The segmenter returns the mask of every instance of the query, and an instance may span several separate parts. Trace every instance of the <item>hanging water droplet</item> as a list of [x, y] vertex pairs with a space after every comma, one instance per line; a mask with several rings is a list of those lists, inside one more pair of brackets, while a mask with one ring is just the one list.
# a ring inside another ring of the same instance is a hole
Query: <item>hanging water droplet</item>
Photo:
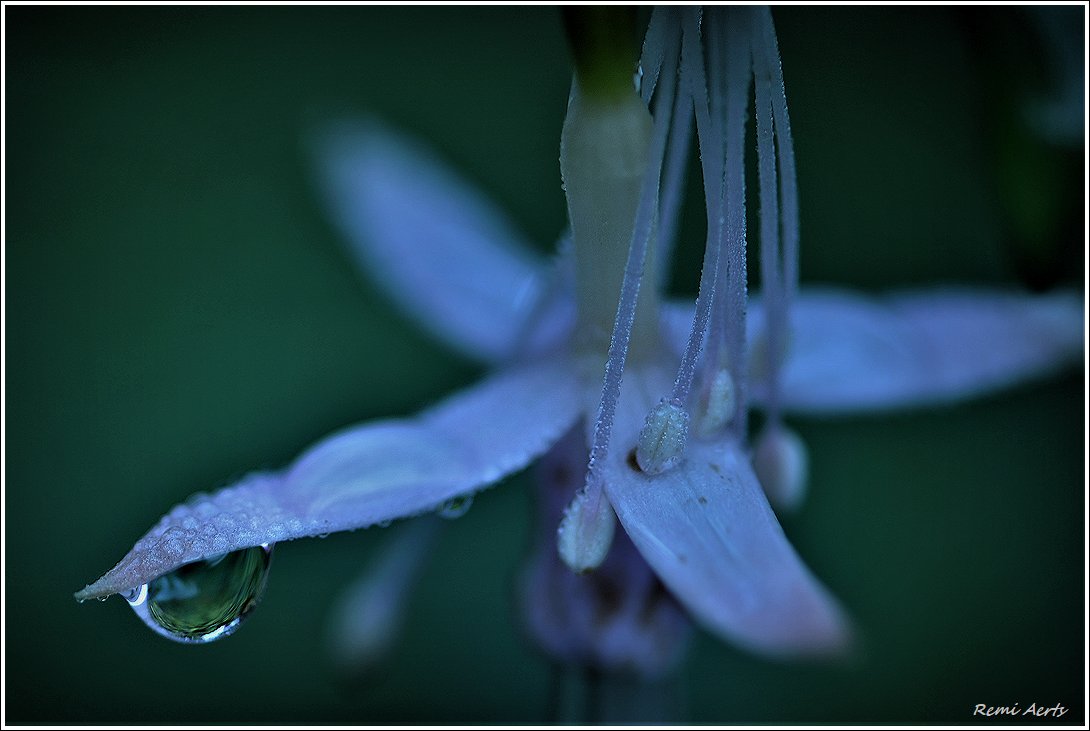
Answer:
[[271, 558], [272, 546], [265, 544], [218, 555], [185, 565], [127, 593], [125, 597], [135, 612], [151, 629], [172, 640], [188, 643], [205, 643], [224, 637], [234, 632], [256, 605], [264, 592]]
[[472, 505], [474, 495], [468, 494], [467, 495], [457, 496], [448, 500], [441, 505], [437, 512], [440, 517], [448, 519], [456, 519], [465, 515], [469, 510]]

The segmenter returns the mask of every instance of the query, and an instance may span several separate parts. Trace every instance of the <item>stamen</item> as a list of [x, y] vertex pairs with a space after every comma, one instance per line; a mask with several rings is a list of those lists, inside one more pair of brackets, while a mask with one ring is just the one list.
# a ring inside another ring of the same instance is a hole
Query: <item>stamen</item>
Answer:
[[616, 521], [613, 510], [601, 493], [601, 484], [598, 483], [596, 492], [585, 487], [577, 493], [565, 511], [557, 532], [557, 544], [560, 557], [571, 570], [577, 573], [584, 573], [596, 569], [604, 560], [612, 544]]
[[689, 425], [689, 414], [676, 402], [664, 399], [651, 410], [640, 433], [636, 451], [636, 462], [642, 471], [649, 474], [657, 474], [673, 468], [682, 458], [687, 441]]
[[[766, 346], [767, 408], [769, 419], [779, 421], [779, 372], [785, 352], [790, 325], [789, 318], [790, 306], [798, 281], [798, 202], [795, 163], [778, 49], [769, 8], [755, 9], [753, 21], [756, 40], [753, 47], [753, 55], [758, 134], [761, 213], [762, 287], [766, 311]], [[779, 169], [779, 187], [777, 192], [777, 161]]]
[[[782, 324], [786, 317], [782, 292], [776, 162], [773, 135], [773, 124], [767, 58], [759, 42], [753, 49], [755, 114], [757, 139], [760, 216], [761, 284], [767, 329], [765, 353], [766, 361], [765, 368], [771, 383], [775, 382], [779, 359]], [[771, 419], [778, 420], [778, 398], [772, 393], [775, 389], [770, 386], [768, 408]]]
[[601, 466], [607, 453], [620, 391], [620, 385], [632, 331], [632, 322], [635, 316], [635, 301], [639, 295], [644, 263], [656, 211], [655, 199], [662, 170], [677, 78], [677, 37], [667, 37], [662, 74], [651, 145], [650, 164], [645, 173], [640, 189], [640, 202], [635, 213], [635, 219], [624, 279], [621, 283], [620, 294], [613, 334], [609, 340], [609, 352], [606, 358], [606, 374], [594, 427], [590, 462], [583, 491], [586, 499], [601, 500]]
[[[603, 510], [611, 510], [604, 500], [601, 474], [602, 464], [606, 458], [633, 324], [644, 263], [657, 209], [657, 199], [667, 138], [673, 109], [677, 70], [678, 40], [676, 32], [665, 38], [664, 60], [659, 78], [661, 85], [659, 91], [647, 169], [642, 180], [628, 256], [607, 357], [603, 389], [595, 423], [587, 475], [584, 487], [573, 501], [571, 508], [580, 516], [586, 510], [597, 525]], [[578, 537], [584, 534], [580, 531], [571, 531], [571, 535]], [[665, 13], [674, 12], [668, 8]]]
[[[662, 183], [662, 193], [660, 197], [658, 235], [656, 245], [657, 261], [670, 262], [676, 241], [685, 176], [691, 143], [692, 116], [688, 108], [690, 103], [689, 96], [684, 93], [677, 93], [675, 101], [672, 125], [666, 151], [666, 160]], [[659, 280], [655, 284], [661, 288], [665, 286], [670, 270], [668, 266], [662, 265], [659, 270]]]
[[[669, 400], [665, 399], [649, 413], [637, 449], [637, 460], [644, 472], [657, 473], [670, 468], [680, 460], [688, 437], [689, 414], [681, 409], [681, 404], [687, 403], [710, 314], [719, 270], [719, 254], [723, 223], [715, 208], [708, 205], [708, 231], [694, 319]], [[701, 143], [701, 160], [705, 183], [706, 198], [710, 200], [720, 198], [722, 189], [720, 137], [712, 132], [715, 127], [710, 118], [699, 27], [699, 8], [685, 10], [682, 34], [682, 78], [689, 82], [677, 97], [693, 107]], [[710, 138], [716, 149], [708, 150], [705, 146]]]
[[735, 389], [730, 375], [726, 369], [720, 369], [715, 374], [698, 406], [696, 428], [696, 433], [702, 437], [710, 437], [725, 427], [735, 413], [736, 403]]
[[784, 293], [789, 305], [798, 285], [799, 216], [796, 166], [780, 56], [770, 9], [766, 7], [757, 9], [757, 25], [761, 30], [763, 42], [757, 46], [764, 53], [771, 79], [771, 94], [780, 173], [781, 218], [784, 285]]
[[[705, 14], [704, 24], [709, 55], [708, 76], [711, 106], [707, 133], [701, 129], [699, 107], [697, 121], [702, 157], [716, 151], [718, 169], [723, 177], [711, 177], [721, 185], [705, 185], [706, 202], [709, 212], [709, 222], [717, 222], [718, 271], [709, 323], [701, 391], [711, 394], [720, 370], [726, 370], [733, 390], [733, 412], [727, 422], [735, 436], [744, 436], [746, 423], [745, 320], [747, 292], [746, 288], [745, 183], [744, 164], [745, 118], [751, 69], [748, 19], [744, 10], [731, 9], [731, 24], [726, 24], [726, 11], [712, 7]], [[725, 64], [719, 58], [719, 49], [727, 49]]]
[[771, 423], [764, 429], [755, 446], [752, 460], [754, 471], [770, 502], [775, 508], [790, 510], [796, 508], [804, 499], [808, 478], [808, 452], [802, 439], [793, 431], [779, 423]]
[[650, 106], [650, 102], [653, 95], [666, 54], [666, 42], [671, 35], [669, 31], [670, 22], [667, 16], [673, 12], [669, 9], [662, 7], [654, 7], [645, 38], [638, 67], [644, 72], [639, 91], [645, 105]]
[[[690, 81], [684, 91], [692, 101], [697, 120], [698, 134], [701, 139], [702, 164], [705, 180], [706, 198], [719, 197], [722, 185], [719, 159], [721, 148], [717, 143], [714, 150], [707, 150], [704, 146], [709, 136], [718, 141], [718, 137], [712, 133], [712, 123], [709, 118], [707, 93], [699, 33], [699, 10], [692, 9], [686, 13], [683, 26], [682, 57], [683, 77]], [[713, 207], [708, 205], [708, 228], [704, 261], [701, 274], [693, 324], [674, 384], [671, 400], [679, 404], [687, 402], [710, 313], [719, 271], [719, 255], [722, 221]]]

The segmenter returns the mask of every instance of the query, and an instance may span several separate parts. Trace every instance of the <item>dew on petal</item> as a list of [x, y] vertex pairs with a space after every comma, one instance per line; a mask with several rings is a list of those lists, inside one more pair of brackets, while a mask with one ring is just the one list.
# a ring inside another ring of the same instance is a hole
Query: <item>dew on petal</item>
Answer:
[[456, 519], [465, 515], [471, 507], [473, 502], [473, 494], [466, 494], [468, 495], [457, 496], [448, 500], [441, 505], [437, 512], [440, 517], [447, 519]]

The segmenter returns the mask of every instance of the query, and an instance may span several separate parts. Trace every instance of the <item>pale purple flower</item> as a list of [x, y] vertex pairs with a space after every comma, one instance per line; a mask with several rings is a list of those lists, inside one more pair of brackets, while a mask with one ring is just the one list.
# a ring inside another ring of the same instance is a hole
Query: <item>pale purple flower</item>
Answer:
[[[373, 122], [341, 127], [324, 136], [319, 147], [329, 203], [359, 263], [415, 321], [449, 345], [490, 365], [488, 377], [415, 416], [356, 425], [321, 440], [282, 471], [251, 474], [234, 485], [174, 507], [110, 572], [75, 595], [81, 600], [119, 593], [146, 601], [146, 585], [186, 564], [256, 546], [375, 525], [449, 508], [544, 456], [539, 477], [543, 498], [537, 546], [521, 582], [529, 629], [546, 651], [565, 661], [656, 674], [675, 663], [691, 617], [708, 631], [751, 650], [778, 656], [841, 652], [852, 644], [850, 620], [789, 544], [768, 501], [786, 508], [800, 501], [806, 479], [806, 448], [782, 421], [783, 412], [846, 413], [950, 402], [1039, 376], [1082, 356], [1083, 298], [1073, 292], [1038, 295], [947, 287], [871, 298], [825, 287], [795, 291], [798, 233], [793, 151], [775, 39], [768, 10], [743, 8], [703, 16], [688, 8], [655, 11], [644, 49], [640, 95], [602, 103], [574, 85], [562, 145], [562, 167], [573, 227], [553, 261], [540, 261], [494, 208], [422, 147]], [[663, 303], [660, 287], [669, 258], [694, 108], [705, 186], [709, 235], [697, 303]], [[743, 147], [751, 81], [757, 122], [763, 296], [746, 296]], [[766, 410], [766, 427], [749, 445], [746, 415], [752, 406]], [[365, 585], [360, 606], [383, 606], [386, 627], [397, 614]], [[387, 574], [408, 576], [416, 558]], [[253, 604], [244, 601], [228, 632]]]

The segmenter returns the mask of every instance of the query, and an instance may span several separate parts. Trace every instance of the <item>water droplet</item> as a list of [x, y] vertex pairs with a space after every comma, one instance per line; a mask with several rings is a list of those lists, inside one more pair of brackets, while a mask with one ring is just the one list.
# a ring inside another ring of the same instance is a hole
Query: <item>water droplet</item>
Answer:
[[199, 491], [191, 494], [182, 504], [188, 507], [194, 508], [208, 501], [211, 496], [207, 492]]
[[265, 544], [218, 555], [185, 565], [127, 593], [125, 597], [138, 616], [156, 632], [172, 640], [188, 643], [206, 643], [232, 634], [254, 608], [264, 592], [271, 558], [272, 546]]
[[448, 519], [456, 519], [465, 515], [469, 510], [472, 505], [474, 495], [468, 494], [467, 495], [459, 496], [452, 498], [443, 503], [437, 511], [437, 513], [440, 517]]

